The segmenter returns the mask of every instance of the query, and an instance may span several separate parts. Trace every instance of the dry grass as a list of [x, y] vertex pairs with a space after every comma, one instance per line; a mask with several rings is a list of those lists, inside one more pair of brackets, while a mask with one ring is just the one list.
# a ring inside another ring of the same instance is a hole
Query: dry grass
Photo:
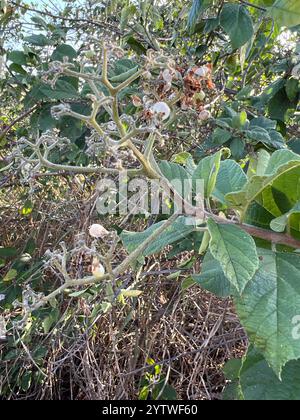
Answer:
[[[225, 385], [222, 367], [228, 359], [243, 355], [248, 341], [235, 314], [230, 300], [217, 298], [195, 285], [184, 291], [181, 286], [183, 277], [172, 279], [166, 274], [176, 268], [179, 259], [186, 260], [186, 254], [170, 262], [163, 253], [156, 259], [149, 259], [143, 268], [144, 274], [137, 287], [144, 292], [137, 300], [129, 299], [125, 305], [116, 305], [108, 314], [100, 314], [91, 324], [89, 320], [95, 301], [89, 302], [84, 298], [63, 301], [62, 311], [71, 310], [71, 319], [60, 322], [51, 334], [38, 334], [30, 345], [29, 353], [37, 343], [49, 348], [42, 367], [46, 375], [43, 386], [32, 386], [27, 393], [11, 390], [8, 399], [137, 399], [141, 386], [141, 381], [151, 369], [147, 363], [149, 356], [161, 367], [161, 373], [176, 391], [179, 399], [190, 400], [214, 400], [220, 398]], [[86, 188], [83, 193], [82, 184], [66, 181], [50, 188], [52, 198], [57, 190], [64, 195], [64, 201], [49, 199], [47, 189], [43, 189], [44, 200], [36, 199], [39, 204], [33, 215], [25, 218], [19, 215], [21, 203], [12, 198], [19, 196], [12, 191], [2, 197], [1, 226], [1, 242], [7, 245], [20, 244], [33, 233], [38, 245], [38, 254], [42, 255], [48, 247], [55, 247], [63, 238], [70, 242], [78, 232], [84, 231], [93, 220], [93, 191]], [[17, 361], [6, 361], [7, 377]], [[28, 356], [24, 365], [25, 370], [32, 364]], [[8, 378], [1, 378], [2, 384]]]

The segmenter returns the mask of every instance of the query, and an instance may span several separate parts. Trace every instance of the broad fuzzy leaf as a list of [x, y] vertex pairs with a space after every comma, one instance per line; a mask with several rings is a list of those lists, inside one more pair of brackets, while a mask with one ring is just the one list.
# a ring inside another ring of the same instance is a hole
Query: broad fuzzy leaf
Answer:
[[193, 3], [189, 14], [187, 28], [190, 33], [193, 33], [197, 22], [203, 12], [209, 4], [211, 0], [193, 0]]
[[251, 16], [248, 11], [246, 7], [238, 4], [228, 3], [223, 8], [220, 18], [220, 23], [225, 32], [229, 35], [233, 49], [239, 48], [248, 42], [252, 37], [254, 33], [253, 24]]
[[210, 245], [210, 251], [214, 258], [219, 261], [225, 275], [233, 286], [234, 286], [240, 294], [243, 291], [248, 283], [253, 277], [259, 266], [259, 260], [257, 255], [255, 243], [252, 237], [237, 226], [226, 224], [217, 224], [214, 220], [210, 219], [208, 221], [208, 228], [211, 236]]
[[280, 377], [283, 368], [288, 361], [300, 359], [300, 349], [299, 340], [295, 333], [295, 325], [294, 321], [300, 314], [300, 255], [289, 253], [276, 253], [266, 250], [259, 250], [260, 263], [260, 267], [254, 277], [248, 284], [240, 297], [235, 297], [236, 308], [242, 323], [246, 330], [251, 342], [257, 349], [261, 351], [269, 364], [277, 375]]
[[[180, 217], [168, 228], [161, 234], [159, 238], [147, 247], [142, 256], [148, 256], [159, 252], [163, 249], [168, 245], [172, 244], [180, 240], [180, 239], [184, 240], [187, 236], [195, 230], [195, 225], [192, 219], [184, 217]], [[121, 238], [125, 247], [128, 252], [132, 252], [141, 244], [156, 230], [164, 223], [164, 221], [153, 225], [149, 228], [143, 232], [131, 232], [125, 231], [121, 234]]]
[[216, 186], [214, 191], [213, 196], [218, 199], [221, 203], [226, 204], [225, 195], [231, 192], [239, 191], [247, 182], [247, 177], [242, 169], [239, 164], [232, 160], [226, 160], [221, 163], [219, 172], [217, 177]]
[[209, 198], [214, 190], [215, 188], [217, 178], [220, 167], [222, 154], [222, 150], [213, 155], [205, 158], [201, 160], [194, 172], [193, 177], [193, 181], [202, 180], [204, 181], [204, 194], [205, 198]]
[[193, 278], [201, 287], [209, 291], [215, 295], [221, 297], [227, 297], [236, 292], [235, 288], [231, 285], [229, 281], [226, 277], [219, 262], [212, 256], [210, 252], [207, 252], [204, 258], [201, 269], [201, 273], [198, 275], [194, 275]]
[[292, 27], [300, 24], [300, 11], [299, 2], [296, 0], [276, 0], [273, 6], [269, 8], [269, 15], [273, 17], [277, 23], [281, 26]]
[[300, 361], [293, 361], [287, 364], [282, 373], [282, 382], [278, 379], [261, 354], [253, 348], [251, 348], [243, 362], [240, 372], [240, 379], [239, 381], [242, 393], [245, 400], [267, 400], [271, 401], [282, 400], [300, 400], [300, 377], [299, 373], [300, 369]]

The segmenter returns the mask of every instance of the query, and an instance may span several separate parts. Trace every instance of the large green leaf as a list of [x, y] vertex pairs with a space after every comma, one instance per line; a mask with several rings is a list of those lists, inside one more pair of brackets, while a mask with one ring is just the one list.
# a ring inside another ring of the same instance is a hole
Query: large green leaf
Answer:
[[183, 166], [172, 162], [164, 161], [159, 162], [159, 168], [162, 174], [170, 183], [174, 188], [183, 198], [184, 195], [187, 199], [191, 195], [192, 189], [192, 182], [190, 176]]
[[43, 34], [35, 34], [24, 38], [25, 41], [33, 45], [43, 47], [49, 45], [53, 44], [52, 43], [51, 39]]
[[239, 48], [248, 42], [252, 37], [254, 33], [253, 24], [251, 16], [246, 7], [242, 5], [230, 3], [227, 3], [223, 8], [220, 18], [220, 23], [225, 32], [229, 35], [233, 49]]
[[203, 12], [207, 7], [211, 1], [212, 0], [193, 0], [192, 6], [189, 14], [187, 28], [190, 33], [193, 33], [197, 22]]
[[217, 178], [220, 167], [221, 160], [222, 154], [222, 150], [213, 155], [202, 159], [196, 168], [193, 175], [193, 181], [202, 180], [204, 181], [204, 194], [205, 198], [209, 198], [214, 190], [215, 188]]
[[239, 373], [239, 382], [242, 393], [245, 400], [300, 400], [300, 360], [288, 363], [283, 370], [282, 375], [282, 382], [278, 379], [261, 354], [255, 348], [250, 348], [247, 355], [243, 361], [242, 367]]
[[67, 44], [61, 44], [54, 50], [52, 55], [51, 58], [54, 61], [63, 61], [65, 56], [72, 60], [73, 59], [77, 57], [77, 51], [71, 46]]
[[273, 6], [269, 8], [269, 15], [273, 17], [277, 23], [281, 26], [292, 27], [300, 24], [300, 9], [298, 0], [276, 0]]
[[226, 224], [217, 224], [214, 220], [210, 219], [208, 221], [208, 228], [211, 236], [210, 245], [210, 251], [214, 258], [219, 261], [225, 275], [233, 286], [234, 286], [240, 294], [243, 291], [248, 283], [253, 277], [259, 266], [259, 261], [254, 240], [251, 236], [237, 226]]
[[197, 275], [193, 275], [193, 279], [203, 288], [209, 291], [215, 295], [221, 297], [227, 297], [236, 292], [235, 288], [231, 284], [224, 274], [223, 270], [219, 262], [212, 256], [210, 252], [207, 252], [204, 258], [201, 268], [201, 274]]
[[[226, 195], [226, 200], [228, 204], [234, 207], [239, 208], [245, 212], [253, 201], [257, 201], [270, 211], [270, 205], [267, 205], [271, 198], [270, 196], [270, 192], [276, 190], [287, 196], [292, 205], [298, 201], [300, 196], [300, 156], [288, 150], [279, 150], [274, 152], [270, 159], [264, 175], [262, 176], [252, 176], [241, 191], [234, 193], [230, 193]], [[276, 217], [282, 215], [274, 213]], [[272, 186], [274, 190], [270, 190]]]
[[[159, 238], [147, 247], [143, 254], [143, 256], [151, 255], [159, 252], [163, 249], [168, 245], [172, 244], [180, 240], [184, 240], [186, 237], [188, 235], [195, 230], [195, 225], [192, 219], [184, 217], [180, 217], [170, 226], [161, 234]], [[121, 234], [121, 238], [125, 247], [128, 252], [132, 252], [150, 236], [154, 232], [164, 223], [164, 221], [153, 225], [149, 228], [143, 232], [131, 232], [125, 231]]]
[[242, 323], [246, 330], [250, 340], [253, 345], [262, 352], [267, 361], [278, 376], [280, 377], [283, 367], [291, 360], [297, 360], [300, 356], [300, 345], [298, 337], [295, 334], [295, 325], [294, 321], [300, 313], [300, 255], [291, 253], [276, 253], [266, 250], [259, 250], [260, 263], [260, 267], [253, 279], [247, 285], [241, 296], [235, 296], [236, 308]]
[[213, 196], [218, 199], [221, 203], [226, 204], [225, 196], [227, 193], [238, 191], [243, 188], [247, 181], [247, 177], [242, 169], [239, 164], [232, 160], [226, 160], [221, 162], [220, 169], [218, 174], [215, 188], [213, 192]]

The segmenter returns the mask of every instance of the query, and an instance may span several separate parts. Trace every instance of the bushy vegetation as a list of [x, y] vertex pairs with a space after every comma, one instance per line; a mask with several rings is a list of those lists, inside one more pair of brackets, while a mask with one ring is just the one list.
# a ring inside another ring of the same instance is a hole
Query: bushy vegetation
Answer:
[[82, 0], [55, 6], [47, 2], [0, 1], [0, 75], [1, 97], [0, 128], [0, 198], [1, 216], [0, 279], [0, 393], [2, 398], [77, 399], [169, 399], [300, 400], [300, 142], [299, 122], [300, 70], [300, 9], [298, 0], [255, 0], [247, 1], [201, 0], [186, 1]]

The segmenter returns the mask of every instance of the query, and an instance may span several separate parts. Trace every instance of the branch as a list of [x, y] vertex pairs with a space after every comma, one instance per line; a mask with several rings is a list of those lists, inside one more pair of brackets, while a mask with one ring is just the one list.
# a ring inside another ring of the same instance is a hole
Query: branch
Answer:
[[261, 11], [266, 12], [267, 10], [267, 9], [261, 6], [251, 3], [247, 1], [242, 0], [238, 0], [241, 1], [239, 2], [246, 6], [254, 8]]
[[18, 7], [24, 10], [29, 11], [45, 16], [49, 17], [53, 19], [56, 19], [67, 22], [80, 23], [87, 23], [100, 28], [105, 29], [109, 28], [117, 33], [118, 35], [122, 36], [125, 34], [113, 25], [107, 22], [103, 22], [95, 21], [90, 19], [82, 18], [71, 18], [54, 14], [45, 10], [39, 10], [29, 6], [20, 4], [17, 2], [13, 1], [9, 2], [16, 7]]
[[2, 140], [2, 139], [14, 126], [16, 124], [24, 119], [32, 113], [38, 108], [40, 104], [35, 104], [34, 106], [22, 114], [17, 118], [10, 123], [5, 129], [0, 132], [0, 140]]

